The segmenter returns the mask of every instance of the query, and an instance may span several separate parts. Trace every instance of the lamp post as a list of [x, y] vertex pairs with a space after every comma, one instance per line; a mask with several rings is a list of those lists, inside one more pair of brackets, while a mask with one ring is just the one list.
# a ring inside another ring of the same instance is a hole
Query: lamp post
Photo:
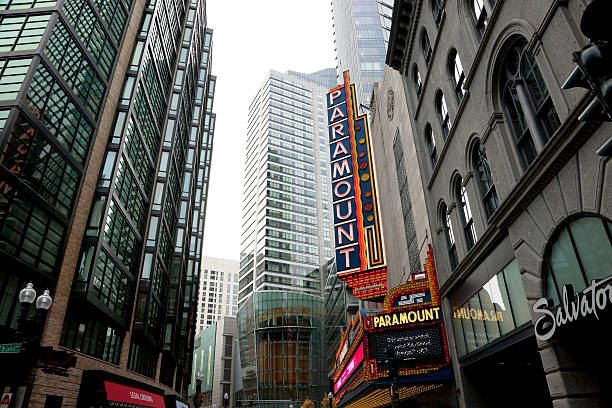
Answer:
[[333, 399], [333, 393], [330, 391], [328, 394], [329, 408], [332, 408], [333, 404], [332, 405]]
[[[42, 295], [36, 297], [36, 292], [31, 281], [19, 293], [18, 297], [20, 304], [20, 313], [18, 319], [17, 336], [19, 341], [23, 341], [26, 345], [30, 345], [35, 342], [34, 347], [39, 346], [41, 332], [44, 325], [44, 318], [47, 312], [50, 308], [53, 302], [48, 289], [45, 290]], [[34, 320], [28, 320], [27, 317], [30, 307], [34, 302], [37, 313]], [[41, 323], [38, 328], [32, 324]]]
[[398, 360], [395, 351], [392, 347], [388, 347], [386, 351], [387, 355], [387, 363], [389, 372], [389, 376], [391, 380], [391, 404], [392, 408], [399, 408], [399, 395], [398, 372]]
[[[21, 350], [19, 358], [21, 361], [15, 372], [15, 377], [16, 385], [13, 391], [17, 397], [16, 401], [20, 400], [16, 406], [20, 406], [23, 400], [23, 396], [25, 393], [25, 378], [33, 368], [38, 356], [40, 345], [41, 336], [44, 325], [46, 314], [53, 302], [49, 290], [45, 290], [42, 295], [38, 296], [32, 282], [28, 282], [24, 288], [19, 292], [18, 297], [20, 305], [16, 334], [16, 341], [20, 343]], [[36, 314], [34, 319], [28, 319], [28, 314], [33, 303], [36, 309]]]
[[197, 370], [195, 378], [196, 378], [196, 385], [195, 394], [193, 399], [194, 407], [199, 408], [202, 402], [202, 396], [201, 387], [203, 375], [201, 371]]

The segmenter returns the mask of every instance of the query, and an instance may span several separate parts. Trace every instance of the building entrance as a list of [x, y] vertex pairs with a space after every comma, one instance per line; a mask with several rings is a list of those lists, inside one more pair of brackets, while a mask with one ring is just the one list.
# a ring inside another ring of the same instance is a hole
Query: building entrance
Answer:
[[462, 368], [467, 407], [476, 406], [501, 408], [530, 407], [551, 408], [553, 407], [535, 338], [531, 336], [529, 337], [467, 365]]

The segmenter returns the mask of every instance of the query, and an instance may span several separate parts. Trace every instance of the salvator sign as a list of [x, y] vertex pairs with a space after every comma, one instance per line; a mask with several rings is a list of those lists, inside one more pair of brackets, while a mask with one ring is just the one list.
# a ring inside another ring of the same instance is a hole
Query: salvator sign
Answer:
[[534, 327], [536, 338], [542, 341], [546, 341], [553, 337], [557, 329], [576, 321], [593, 317], [598, 320], [600, 319], [600, 313], [606, 311], [612, 303], [612, 276], [598, 281], [592, 280], [590, 285], [581, 292], [574, 292], [572, 285], [568, 284], [563, 286], [561, 303], [555, 311], [551, 298], [542, 298], [535, 302], [533, 306], [533, 310], [536, 314], [541, 315], [536, 321]]

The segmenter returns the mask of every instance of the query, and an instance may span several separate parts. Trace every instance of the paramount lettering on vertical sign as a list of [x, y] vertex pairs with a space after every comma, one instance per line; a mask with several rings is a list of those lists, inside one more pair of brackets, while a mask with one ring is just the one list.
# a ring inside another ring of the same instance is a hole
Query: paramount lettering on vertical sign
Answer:
[[337, 273], [353, 290], [355, 296], [365, 299], [381, 296], [386, 293], [386, 270], [382, 234], [373, 165], [368, 123], [366, 115], [357, 116], [354, 84], [350, 84], [348, 71], [343, 73], [344, 83], [328, 92], [327, 101], [333, 210]]

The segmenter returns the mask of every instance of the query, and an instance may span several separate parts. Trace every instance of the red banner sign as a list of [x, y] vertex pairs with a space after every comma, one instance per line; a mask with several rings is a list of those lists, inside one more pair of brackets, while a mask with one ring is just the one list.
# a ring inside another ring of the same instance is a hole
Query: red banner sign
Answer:
[[342, 374], [334, 386], [334, 393], [337, 393], [338, 391], [355, 370], [358, 365], [363, 361], [364, 357], [363, 342], [357, 348], [353, 356], [347, 365]]
[[139, 389], [130, 387], [107, 381], [104, 381], [104, 385], [107, 396], [107, 400], [110, 401], [154, 408], [165, 408], [164, 400], [162, 396]]

